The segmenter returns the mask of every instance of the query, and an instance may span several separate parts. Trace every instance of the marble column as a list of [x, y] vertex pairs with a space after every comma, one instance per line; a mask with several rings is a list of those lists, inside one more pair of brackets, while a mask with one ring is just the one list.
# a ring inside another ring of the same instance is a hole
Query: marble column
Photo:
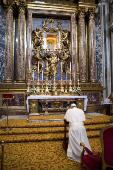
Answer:
[[28, 67], [26, 67], [27, 74], [29, 71], [31, 71], [32, 67], [31, 68], [31, 63], [32, 49], [32, 42], [31, 44], [32, 40], [32, 36], [31, 38], [32, 32], [32, 12], [29, 10], [28, 9], [27, 16], [27, 52], [26, 50], [27, 55], [25, 56], [27, 56], [26, 61], [26, 63]]
[[80, 82], [87, 82], [87, 68], [86, 53], [86, 40], [85, 27], [86, 29], [85, 24], [85, 15], [84, 11], [80, 11], [79, 16], [78, 26], [79, 28], [78, 27], [79, 39], [79, 74]]
[[95, 24], [95, 16], [94, 12], [90, 12], [89, 17], [89, 30], [88, 28], [89, 32], [89, 65], [90, 69], [89, 67], [90, 71], [90, 81], [92, 82], [96, 82], [96, 39]]
[[13, 56], [14, 46], [13, 41], [14, 43], [13, 39], [14, 35], [13, 37], [13, 30], [14, 32], [13, 25], [14, 25], [13, 22], [13, 9], [14, 8], [10, 7], [7, 9], [6, 20], [7, 25], [6, 36], [6, 49], [5, 68], [4, 78], [4, 82], [7, 82], [8, 83], [13, 81], [13, 60], [14, 62]]
[[77, 79], [77, 73], [76, 75], [77, 71], [77, 67], [78, 57], [77, 42], [77, 21], [76, 20], [77, 10], [75, 14], [74, 12], [71, 16], [71, 34], [72, 32], [71, 37], [72, 43], [71, 41], [72, 45], [72, 74], [73, 80], [74, 86]]
[[16, 77], [16, 81], [21, 82], [25, 82], [25, 71], [26, 55], [26, 28], [25, 30], [26, 26], [25, 13], [25, 8], [24, 6], [20, 6], [19, 9], [18, 25], [18, 38], [17, 53], [17, 60], [16, 67], [17, 65]]

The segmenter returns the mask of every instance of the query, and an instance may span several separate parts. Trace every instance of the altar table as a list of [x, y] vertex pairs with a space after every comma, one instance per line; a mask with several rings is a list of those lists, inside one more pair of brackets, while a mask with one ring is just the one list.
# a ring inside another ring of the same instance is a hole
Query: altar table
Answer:
[[84, 103], [84, 111], [86, 111], [87, 107], [87, 105], [88, 99], [86, 95], [80, 96], [65, 96], [61, 95], [57, 96], [45, 95], [32, 95], [28, 96], [26, 101], [27, 109], [28, 114], [30, 111], [29, 104], [29, 100], [39, 100], [37, 101], [42, 100], [50, 100], [48, 101], [53, 100], [57, 100], [55, 101], [59, 100], [58, 101], [66, 100], [67, 98], [67, 100], [72, 99], [76, 99], [74, 100], [79, 99], [83, 99]]

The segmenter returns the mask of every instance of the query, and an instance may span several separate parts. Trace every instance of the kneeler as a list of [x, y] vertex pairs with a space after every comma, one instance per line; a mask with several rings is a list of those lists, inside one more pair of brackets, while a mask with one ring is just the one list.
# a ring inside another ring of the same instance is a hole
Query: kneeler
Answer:
[[64, 136], [63, 143], [63, 147], [66, 153], [67, 151], [68, 143], [68, 139], [67, 135], [68, 129], [67, 129], [69, 125], [69, 121], [68, 123], [65, 119], [64, 121]]
[[97, 152], [93, 152], [91, 151], [86, 147], [82, 144], [81, 144], [83, 147], [83, 151], [81, 155], [81, 163], [82, 167], [86, 169], [87, 170], [102, 170], [102, 160], [99, 152], [95, 153]]

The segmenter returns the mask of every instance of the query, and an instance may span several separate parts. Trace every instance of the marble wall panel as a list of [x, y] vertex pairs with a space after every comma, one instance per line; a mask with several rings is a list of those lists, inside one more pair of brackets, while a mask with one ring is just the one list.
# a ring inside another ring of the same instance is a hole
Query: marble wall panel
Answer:
[[102, 84], [103, 80], [102, 65], [102, 34], [101, 25], [100, 21], [101, 23], [100, 18], [100, 14], [99, 16], [100, 12], [98, 10], [98, 14], [96, 16], [96, 59], [97, 73], [97, 80], [100, 84], [101, 82]]
[[0, 4], [0, 82], [2, 82], [4, 77], [4, 70], [5, 56], [5, 38], [6, 24], [6, 18], [4, 12], [4, 10]]

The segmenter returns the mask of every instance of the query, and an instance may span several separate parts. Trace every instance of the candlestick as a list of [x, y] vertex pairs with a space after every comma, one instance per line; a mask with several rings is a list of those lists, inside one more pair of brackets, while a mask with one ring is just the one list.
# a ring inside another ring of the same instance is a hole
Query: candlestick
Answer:
[[38, 82], [40, 78], [39, 75], [40, 77], [39, 66], [39, 60], [38, 63]]
[[75, 87], [75, 70], [73, 75], [74, 81], [74, 89]]
[[79, 71], [79, 65], [77, 61], [77, 74]]
[[33, 82], [35, 78], [34, 69], [33, 71], [33, 76], [32, 74], [33, 78]]
[[43, 67], [42, 70], [42, 81], [44, 79], [43, 74]]
[[78, 87], [80, 87], [79, 78], [78, 80]]
[[48, 71], [48, 60], [46, 63], [46, 68]]
[[71, 61], [70, 63], [70, 74], [71, 72]]
[[71, 61], [70, 63], [70, 82], [71, 80]]
[[61, 62], [61, 81], [62, 79], [62, 60]]
[[29, 93], [30, 91], [30, 87], [28, 82], [27, 92]]
[[54, 83], [56, 79], [56, 72], [54, 70]]
[[67, 80], [67, 70], [66, 72], [66, 82]]
[[38, 75], [39, 73], [39, 60], [38, 62]]
[[30, 61], [29, 59], [29, 70], [31, 70], [31, 66]]
[[44, 63], [42, 61], [42, 80], [44, 80], [44, 74], [43, 69]]

